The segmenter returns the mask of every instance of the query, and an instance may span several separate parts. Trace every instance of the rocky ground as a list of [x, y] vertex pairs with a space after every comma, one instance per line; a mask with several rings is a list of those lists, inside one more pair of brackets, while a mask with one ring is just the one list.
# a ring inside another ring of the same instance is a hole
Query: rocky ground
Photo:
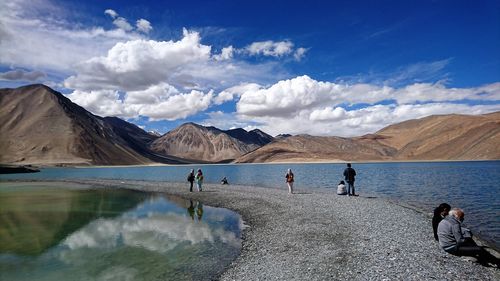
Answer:
[[500, 280], [500, 269], [483, 266], [464, 258], [449, 255], [440, 249], [432, 234], [431, 221], [427, 215], [406, 207], [377, 198], [337, 196], [332, 189], [298, 190], [296, 194], [290, 195], [284, 188], [278, 189], [238, 186], [206, 185], [204, 191], [189, 193], [187, 185], [171, 183], [100, 181], [92, 183], [150, 191], [158, 191], [198, 200], [211, 206], [228, 208], [240, 213], [248, 226], [243, 233], [243, 244], [241, 254], [218, 279], [223, 280], [421, 280]]

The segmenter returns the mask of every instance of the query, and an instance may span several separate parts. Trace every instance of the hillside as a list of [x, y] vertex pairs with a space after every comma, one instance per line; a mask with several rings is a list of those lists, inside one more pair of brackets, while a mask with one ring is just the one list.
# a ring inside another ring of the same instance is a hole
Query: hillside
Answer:
[[251, 141], [252, 140], [244, 136], [248, 136], [240, 131], [241, 135], [237, 137], [243, 140], [240, 140], [231, 136], [225, 132], [214, 127], [206, 127], [192, 123], [186, 123], [171, 131], [154, 141], [151, 145], [151, 149], [156, 152], [162, 154], [166, 154], [187, 159], [191, 159], [206, 162], [226, 162], [236, 158], [261, 146]]
[[237, 159], [237, 163], [279, 162], [350, 161], [381, 161], [444, 160], [487, 160], [500, 159], [500, 112], [482, 115], [447, 115], [431, 116], [420, 119], [406, 121], [386, 127], [375, 133], [359, 137], [348, 138], [330, 137], [319, 137], [303, 135], [275, 138], [275, 141]]
[[459, 160], [500, 159], [500, 112], [482, 115], [447, 115], [431, 116], [420, 119], [407, 121], [389, 126], [375, 133], [379, 137], [375, 142], [396, 148], [399, 151], [393, 157], [398, 160]]
[[[119, 133], [123, 128], [115, 119], [106, 119], [94, 115], [72, 102], [61, 94], [43, 85], [30, 85], [13, 89], [0, 89], [0, 138], [0, 163], [51, 165], [118, 165], [149, 164], [155, 162], [143, 154], [139, 146], [135, 147], [131, 146], [134, 140], [123, 138], [123, 134]], [[139, 141], [152, 141], [151, 137], [137, 135]], [[135, 128], [135, 132], [129, 131], [129, 134], [135, 134], [139, 128]]]
[[297, 135], [288, 137], [280, 138], [271, 143], [241, 157], [235, 160], [239, 163], [281, 162], [298, 162], [305, 161], [309, 162], [326, 161], [343, 161], [347, 159], [352, 160], [377, 160], [381, 161], [386, 160], [390, 160], [392, 155], [396, 153], [396, 150], [382, 144], [365, 144], [364, 142], [349, 138], [333, 137], [322, 137], [306, 135]]

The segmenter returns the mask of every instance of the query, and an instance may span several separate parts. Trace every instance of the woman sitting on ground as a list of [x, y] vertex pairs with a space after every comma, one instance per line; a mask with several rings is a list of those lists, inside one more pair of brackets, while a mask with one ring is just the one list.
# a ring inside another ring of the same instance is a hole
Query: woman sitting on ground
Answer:
[[337, 190], [337, 194], [340, 195], [346, 195], [347, 193], [345, 183], [342, 179], [339, 184]]
[[447, 216], [451, 208], [450, 204], [445, 203], [441, 203], [438, 207], [434, 209], [434, 214], [432, 220], [432, 224], [434, 236], [435, 240], [438, 241], [437, 229], [439, 224], [443, 218], [444, 219]]

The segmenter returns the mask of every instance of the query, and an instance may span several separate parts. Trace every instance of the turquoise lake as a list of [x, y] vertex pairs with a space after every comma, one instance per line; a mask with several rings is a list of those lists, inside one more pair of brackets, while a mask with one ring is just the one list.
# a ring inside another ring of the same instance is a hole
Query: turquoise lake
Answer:
[[[464, 208], [466, 215], [465, 223], [475, 233], [500, 250], [500, 161], [467, 161], [465, 162], [415, 162], [393, 163], [354, 163], [353, 168], [357, 170], [356, 192], [364, 196], [382, 197], [412, 205], [430, 214], [434, 208], [445, 201], [454, 207]], [[0, 175], [0, 180], [21, 179], [106, 179], [160, 181], [185, 183], [188, 170], [202, 168], [207, 183], [218, 183], [222, 177], [226, 176], [231, 184], [237, 184], [285, 189], [284, 177], [286, 169], [291, 168], [295, 174], [295, 186], [299, 189], [329, 188], [334, 192], [339, 181], [343, 179], [342, 174], [346, 164], [247, 164], [164, 166], [148, 167], [75, 168], [53, 168], [43, 169], [40, 173], [28, 174]]]
[[241, 219], [239, 215], [227, 209], [208, 207], [200, 202], [159, 194], [64, 183], [23, 183], [1, 182], [0, 187], [0, 280], [14, 281], [19, 280], [209, 280], [221, 273], [226, 266], [237, 257], [241, 249]]

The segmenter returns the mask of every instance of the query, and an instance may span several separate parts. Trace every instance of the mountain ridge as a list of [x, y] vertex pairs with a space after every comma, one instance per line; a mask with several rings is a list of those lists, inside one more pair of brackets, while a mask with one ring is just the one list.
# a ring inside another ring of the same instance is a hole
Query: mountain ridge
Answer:
[[161, 163], [171, 164], [232, 162], [239, 163], [340, 161], [414, 161], [437, 160], [500, 160], [500, 111], [481, 115], [450, 114], [446, 115], [435, 115], [405, 121], [387, 126], [373, 133], [355, 137], [325, 137], [305, 135], [292, 136], [285, 134], [273, 137], [258, 129], [247, 131], [241, 128], [222, 130], [212, 126], [207, 127], [191, 122], [185, 123], [161, 136], [149, 133], [135, 125], [116, 117], [100, 117], [89, 112], [60, 93], [42, 84], [35, 84], [12, 89], [0, 89], [0, 163], [9, 164], [74, 165], [131, 165]]

